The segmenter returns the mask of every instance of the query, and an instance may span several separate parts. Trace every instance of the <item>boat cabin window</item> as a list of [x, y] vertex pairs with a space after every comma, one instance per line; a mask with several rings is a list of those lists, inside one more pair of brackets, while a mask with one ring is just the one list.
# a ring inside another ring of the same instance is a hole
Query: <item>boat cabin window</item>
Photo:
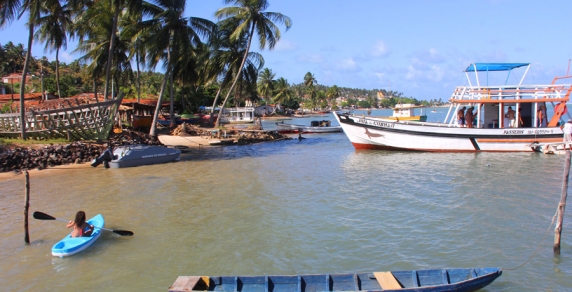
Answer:
[[506, 104], [502, 107], [502, 111], [499, 112], [499, 104], [486, 104], [482, 107], [484, 108], [481, 123], [484, 128], [510, 128], [510, 121], [507, 115], [509, 105], [514, 112], [515, 110], [515, 119], [518, 127], [521, 128], [525, 127], [526, 128], [534, 127], [535, 110], [534, 103], [520, 103], [517, 111], [517, 104]]

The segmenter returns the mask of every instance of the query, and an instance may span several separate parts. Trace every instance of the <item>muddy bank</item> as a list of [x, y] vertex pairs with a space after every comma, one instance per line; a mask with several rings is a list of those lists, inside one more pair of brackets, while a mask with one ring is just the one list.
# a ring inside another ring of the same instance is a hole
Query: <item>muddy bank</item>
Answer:
[[61, 165], [91, 163], [93, 159], [101, 155], [110, 144], [113, 147], [124, 145], [138, 144], [161, 145], [159, 141], [145, 134], [133, 131], [116, 134], [106, 141], [94, 142], [72, 142], [68, 144], [56, 145], [52, 144], [46, 145], [38, 145], [27, 147], [13, 147], [1, 149], [0, 158], [0, 172], [19, 172], [25, 170], [29, 170], [36, 169], [40, 170]]
[[[28, 147], [18, 147], [0, 148], [0, 173], [5, 172], [20, 172], [24, 170], [30, 170], [34, 169], [41, 170], [51, 167], [74, 164], [91, 164], [92, 160], [98, 157], [110, 146], [115, 147], [123, 145], [143, 144], [150, 145], [163, 145], [160, 141], [152, 137], [145, 133], [133, 131], [124, 131], [120, 134], [113, 134], [108, 141], [90, 142], [86, 142], [78, 141], [67, 144], [57, 145], [52, 144], [46, 145], [40, 144]], [[232, 139], [234, 144], [242, 145], [291, 138], [273, 131], [265, 131], [238, 129], [228, 128], [224, 134], [224, 136]], [[170, 132], [178, 136], [198, 136], [214, 138], [220, 138], [223, 131], [218, 131], [213, 135], [212, 129], [204, 129], [197, 127], [183, 124]]]

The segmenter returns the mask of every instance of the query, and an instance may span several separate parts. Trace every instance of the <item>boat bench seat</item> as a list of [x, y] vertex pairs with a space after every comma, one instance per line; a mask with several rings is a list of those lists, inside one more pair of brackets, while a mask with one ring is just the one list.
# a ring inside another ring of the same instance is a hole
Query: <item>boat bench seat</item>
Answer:
[[210, 277], [192, 276], [179, 276], [174, 283], [169, 289], [169, 292], [182, 292], [193, 291], [195, 287], [201, 281], [206, 284], [208, 288], [209, 278]]
[[395, 278], [391, 272], [373, 272], [374, 275], [383, 290], [397, 290], [402, 289], [401, 285], [399, 283]]

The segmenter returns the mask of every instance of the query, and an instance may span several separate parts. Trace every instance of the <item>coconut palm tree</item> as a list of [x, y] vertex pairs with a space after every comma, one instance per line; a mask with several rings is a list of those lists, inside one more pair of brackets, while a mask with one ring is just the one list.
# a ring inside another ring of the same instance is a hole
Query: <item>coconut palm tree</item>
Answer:
[[306, 89], [306, 93], [308, 98], [308, 103], [310, 104], [310, 108], [313, 110], [317, 102], [318, 93], [314, 85], [317, 84], [317, 79], [316, 81], [315, 77], [311, 72], [307, 72], [304, 77], [304, 82], [303, 84]]
[[[153, 16], [151, 19], [143, 21], [141, 24], [142, 29], [150, 31], [150, 35], [145, 44], [148, 49], [148, 56], [152, 67], [156, 66], [160, 60], [163, 60], [166, 71], [164, 85], [176, 67], [176, 60], [190, 49], [201, 44], [201, 37], [208, 37], [216, 28], [214, 23], [205, 19], [193, 17], [183, 17], [185, 10], [186, 1], [182, 0], [155, 0], [156, 4], [146, 3], [143, 8]], [[150, 136], [156, 136], [156, 124], [164, 90], [161, 91], [150, 132]], [[171, 95], [171, 123], [174, 123], [172, 107], [173, 99]]]
[[285, 78], [281, 77], [275, 81], [274, 97], [273, 99], [276, 104], [277, 104], [274, 110], [275, 113], [276, 109], [280, 106], [280, 104], [289, 102], [293, 100], [295, 95], [294, 91], [291, 88], [288, 82]]
[[20, 19], [24, 14], [28, 13], [28, 19], [27, 23], [29, 36], [28, 36], [27, 53], [22, 72], [22, 78], [20, 86], [20, 113], [21, 135], [21, 139], [26, 139], [25, 106], [24, 99], [26, 78], [28, 71], [28, 67], [31, 63], [32, 56], [31, 55], [34, 32], [35, 26], [41, 15], [41, 10], [43, 1], [37, 0], [3, 0], [0, 3], [0, 28], [2, 28], [6, 25], [11, 23], [16, 17]]
[[258, 86], [257, 88], [259, 93], [264, 99], [266, 104], [268, 104], [268, 101], [272, 95], [272, 93], [274, 89], [275, 78], [276, 74], [272, 73], [272, 70], [265, 68], [265, 69], [261, 71], [258, 77]]
[[[248, 57], [252, 40], [256, 31], [259, 41], [259, 47], [262, 51], [268, 45], [268, 49], [273, 49], [281, 36], [281, 32], [274, 22], [283, 23], [288, 31], [292, 22], [290, 18], [282, 14], [274, 12], [265, 12], [269, 5], [268, 0], [225, 0], [225, 4], [230, 4], [232, 3], [238, 6], [221, 8], [214, 15], [219, 19], [234, 18], [239, 24], [230, 36], [232, 40], [236, 41], [246, 34], [248, 41], [244, 56], [242, 59], [241, 68], [243, 67]], [[218, 127], [220, 123], [220, 118], [225, 105], [231, 93], [240, 77], [240, 71], [239, 71], [228, 91], [219, 113], [216, 125]]]
[[126, 9], [129, 13], [136, 14], [140, 12], [143, 6], [144, 2], [143, 0], [112, 0], [112, 9], [113, 13], [111, 30], [109, 35], [108, 50], [106, 68], [106, 73], [104, 89], [104, 99], [107, 100], [109, 92], [109, 83], [111, 75], [111, 71], [113, 60], [113, 55], [116, 39], [117, 41], [117, 29], [119, 20], [120, 12]]
[[60, 89], [59, 54], [59, 50], [62, 48], [67, 49], [67, 35], [72, 33], [72, 24], [71, 15], [72, 11], [65, 5], [62, 6], [58, 0], [53, 0], [44, 2], [44, 9], [46, 10], [47, 14], [38, 19], [39, 30], [35, 33], [35, 38], [40, 41], [45, 42], [45, 50], [56, 51], [55, 59], [56, 65], [56, 85], [59, 97], [62, 97]]
[[[105, 76], [108, 60], [109, 36], [113, 24], [112, 20], [113, 14], [111, 1], [97, 1], [91, 6], [75, 18], [74, 32], [78, 36], [79, 40], [78, 45], [74, 52], [78, 52], [84, 54], [78, 59], [89, 64], [86, 69], [93, 81], [93, 85], [94, 95], [97, 101], [97, 80]], [[96, 22], [98, 25], [91, 25]]]

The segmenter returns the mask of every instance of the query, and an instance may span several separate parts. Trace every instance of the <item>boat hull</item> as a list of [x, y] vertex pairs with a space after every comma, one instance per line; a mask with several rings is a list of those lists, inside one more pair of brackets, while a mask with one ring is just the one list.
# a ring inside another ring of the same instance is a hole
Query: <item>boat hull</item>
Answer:
[[280, 123], [276, 123], [277, 132], [284, 134], [289, 133], [331, 133], [342, 132], [342, 127], [340, 126], [312, 127], [312, 126], [299, 125]]
[[97, 228], [92, 232], [91, 236], [79, 237], [71, 238], [71, 233], [66, 236], [52, 247], [52, 255], [60, 257], [69, 256], [76, 254], [86, 249], [92, 245], [100, 236], [102, 230], [98, 228], [104, 227], [104, 220], [103, 215], [99, 214], [86, 221], [88, 224], [92, 225]]
[[[243, 292], [266, 291], [270, 292], [287, 291], [313, 292], [318, 291], [416, 291], [423, 292], [430, 291], [434, 292], [453, 291], [462, 292], [475, 291], [488, 285], [503, 274], [501, 268], [475, 268], [473, 269], [441, 269], [385, 272], [381, 273], [331, 274], [301, 275], [271, 276], [218, 276], [212, 277], [182, 276], [171, 286], [169, 291], [239, 291]], [[395, 286], [386, 285], [388, 276]]]
[[401, 117], [387, 116], [380, 117], [380, 118], [388, 120], [399, 121], [417, 121], [424, 122], [427, 120], [427, 116], [426, 115], [422, 115], [422, 116]]
[[[104, 140], [108, 138], [112, 128], [117, 112], [117, 110], [122, 99], [121, 95], [117, 99], [101, 102], [81, 104], [77, 101], [73, 104], [71, 100], [66, 100], [68, 107], [48, 110], [29, 111], [24, 114], [24, 126], [26, 129], [26, 135], [30, 137], [50, 139], [59, 138], [83, 140]], [[22, 124], [20, 120], [20, 114], [16, 113], [10, 113], [6, 114], [0, 114], [0, 137], [20, 137]]]
[[120, 146], [114, 149], [113, 152], [114, 159], [109, 162], [110, 168], [121, 168], [164, 163], [173, 161], [179, 158], [181, 151], [178, 149], [164, 147], [160, 146], [138, 145], [132, 145], [128, 146]]
[[357, 149], [397, 150], [416, 151], [451, 152], [531, 152], [538, 151], [531, 143], [551, 143], [562, 142], [563, 132], [559, 127], [539, 128], [494, 128], [490, 129], [480, 128], [461, 128], [439, 123], [409, 122], [395, 122], [373, 117], [357, 116], [348, 114], [334, 113], [343, 130], [352, 144]]

